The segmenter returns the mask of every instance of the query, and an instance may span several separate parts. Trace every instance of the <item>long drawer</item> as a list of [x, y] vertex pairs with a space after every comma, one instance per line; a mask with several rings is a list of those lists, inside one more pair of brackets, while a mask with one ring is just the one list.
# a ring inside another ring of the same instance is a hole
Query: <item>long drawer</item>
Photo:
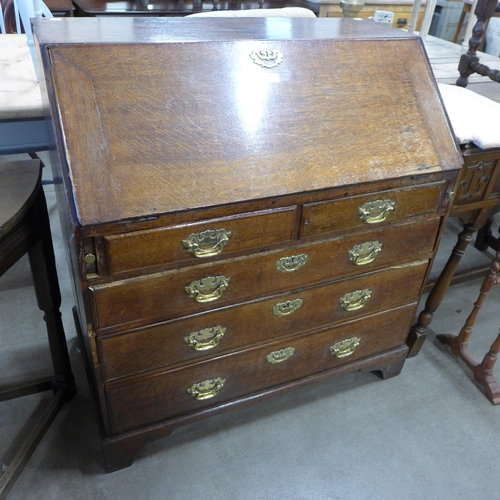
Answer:
[[270, 252], [167, 272], [90, 287], [94, 303], [94, 323], [98, 329], [118, 330], [124, 327], [132, 328], [189, 315], [275, 293], [286, 292], [325, 281], [355, 275], [360, 273], [428, 258], [432, 253], [440, 220], [436, 218], [419, 222], [410, 223], [342, 238], [297, 247], [291, 250]]
[[129, 381], [105, 386], [106, 399], [113, 433], [122, 432], [213, 406], [315, 373], [375, 354], [403, 344], [415, 309], [415, 304], [396, 309], [309, 334], [268, 344], [264, 346], [243, 351], [168, 372], [163, 372]]
[[127, 333], [101, 337], [97, 340], [103, 380], [107, 381], [147, 371], [221, 355], [256, 344], [313, 330], [416, 301], [428, 264], [426, 260], [417, 264], [365, 274], [359, 277], [301, 290], [295, 293], [276, 296], [238, 306], [225, 308], [187, 318], [145, 328]]

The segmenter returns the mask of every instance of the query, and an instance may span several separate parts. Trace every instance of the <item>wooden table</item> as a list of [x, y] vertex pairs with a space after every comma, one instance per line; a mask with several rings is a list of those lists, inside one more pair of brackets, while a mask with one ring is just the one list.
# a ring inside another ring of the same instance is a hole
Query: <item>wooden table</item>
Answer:
[[25, 35], [0, 35], [0, 154], [13, 154], [40, 151], [48, 149], [48, 138], [44, 121], [44, 115], [39, 83], [35, 82], [35, 73]]
[[60, 311], [61, 299], [46, 203], [41, 181], [41, 166], [38, 160], [21, 161], [0, 163], [0, 278], [23, 256], [28, 255], [38, 306], [40, 310], [40, 324], [44, 318], [52, 360], [53, 370], [51, 375], [27, 380], [25, 376], [13, 383], [0, 378], [0, 402], [45, 391], [54, 391], [54, 397], [31, 429], [28, 435], [0, 477], [0, 500], [5, 499], [10, 489], [60, 409], [63, 403], [71, 400], [75, 393], [75, 386]]

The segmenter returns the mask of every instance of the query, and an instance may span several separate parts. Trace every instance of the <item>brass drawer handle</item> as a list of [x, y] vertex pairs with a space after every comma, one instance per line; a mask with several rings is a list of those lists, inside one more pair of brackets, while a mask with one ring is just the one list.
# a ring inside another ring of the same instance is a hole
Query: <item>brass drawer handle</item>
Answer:
[[284, 257], [276, 261], [276, 267], [278, 271], [285, 273], [293, 272], [299, 269], [305, 265], [307, 261], [308, 257], [306, 254], [298, 254], [300, 255], [295, 255], [287, 257]]
[[347, 357], [353, 354], [356, 348], [359, 344], [361, 339], [358, 337], [351, 337], [353, 338], [348, 338], [338, 342], [331, 346], [330, 349], [331, 354], [338, 358], [342, 358]]
[[214, 327], [204, 328], [204, 329], [190, 333], [184, 337], [184, 341], [190, 346], [199, 351], [208, 350], [214, 348], [218, 346], [220, 339], [225, 335], [226, 328], [221, 326], [216, 326]]
[[212, 257], [221, 253], [224, 247], [228, 242], [232, 232], [222, 228], [213, 230], [211, 229], [191, 234], [182, 242], [184, 246], [189, 252], [194, 254], [198, 258]]
[[380, 200], [370, 201], [363, 204], [358, 210], [358, 214], [361, 219], [364, 223], [370, 224], [374, 224], [379, 223], [385, 221], [391, 211], [395, 210], [395, 201], [388, 199]]
[[269, 353], [267, 356], [267, 361], [272, 364], [282, 363], [292, 357], [295, 351], [295, 347], [288, 347]]
[[301, 299], [296, 299], [292, 300], [289, 300], [285, 302], [277, 304], [273, 306], [273, 314], [280, 317], [289, 315], [295, 312], [302, 306], [303, 300]]
[[346, 294], [340, 298], [340, 303], [342, 307], [347, 311], [353, 311], [358, 310], [365, 306], [368, 300], [372, 294], [372, 290], [368, 289], [364, 289], [360, 290], [357, 290]]
[[348, 257], [352, 263], [359, 266], [368, 264], [374, 261], [377, 256], [381, 251], [383, 246], [382, 242], [375, 240], [355, 245], [348, 251]]
[[219, 299], [229, 284], [230, 279], [222, 275], [221, 276], [209, 277], [194, 281], [184, 288], [189, 296], [200, 303], [204, 303], [213, 301]]
[[222, 387], [225, 385], [226, 379], [218, 378], [214, 379], [210, 379], [194, 384], [186, 390], [189, 394], [198, 400], [204, 400], [209, 399], [217, 395]]

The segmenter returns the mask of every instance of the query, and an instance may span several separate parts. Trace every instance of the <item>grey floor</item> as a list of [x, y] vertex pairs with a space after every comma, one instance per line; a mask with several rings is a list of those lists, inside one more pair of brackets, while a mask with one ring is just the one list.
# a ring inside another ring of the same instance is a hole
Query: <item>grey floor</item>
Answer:
[[[46, 186], [63, 297], [63, 316], [71, 358], [78, 385], [78, 394], [60, 413], [11, 491], [9, 500], [83, 499], [208, 500], [320, 500], [324, 499], [361, 500], [500, 499], [500, 448], [497, 441], [500, 429], [500, 407], [494, 407], [484, 396], [464, 366], [436, 341], [436, 333], [458, 333], [476, 299], [481, 279], [452, 287], [432, 322], [429, 338], [418, 356], [407, 361], [401, 375], [384, 382], [371, 373], [354, 373], [178, 429], [172, 435], [142, 448], [131, 468], [108, 474], [103, 471], [98, 429], [71, 318], [72, 297], [52, 185]], [[0, 280], [0, 379], [48, 369], [50, 362], [43, 325], [35, 303], [27, 260], [23, 259]], [[0, 464], [8, 463], [21, 439], [29, 429], [30, 420], [46, 407], [49, 394], [30, 396], [2, 403], [0, 407]], [[482, 357], [499, 331], [500, 286], [495, 288], [480, 313], [471, 343], [473, 352]], [[448, 226], [433, 272], [435, 276], [454, 243], [459, 223], [453, 219]], [[470, 247], [461, 267], [487, 265], [493, 257], [493, 252], [482, 253]]]

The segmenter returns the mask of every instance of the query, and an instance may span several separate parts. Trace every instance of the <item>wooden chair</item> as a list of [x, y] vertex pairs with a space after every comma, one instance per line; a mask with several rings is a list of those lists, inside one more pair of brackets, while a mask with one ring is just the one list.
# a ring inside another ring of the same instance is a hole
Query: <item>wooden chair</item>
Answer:
[[53, 390], [54, 397], [0, 479], [0, 499], [4, 499], [64, 402], [71, 400], [75, 393], [75, 388], [60, 311], [61, 300], [46, 204], [43, 190], [41, 186], [41, 165], [37, 159], [7, 163], [0, 163], [0, 278], [24, 255], [28, 254], [38, 305], [44, 314], [53, 367], [53, 375], [39, 379], [0, 386], [0, 402], [43, 391]]

